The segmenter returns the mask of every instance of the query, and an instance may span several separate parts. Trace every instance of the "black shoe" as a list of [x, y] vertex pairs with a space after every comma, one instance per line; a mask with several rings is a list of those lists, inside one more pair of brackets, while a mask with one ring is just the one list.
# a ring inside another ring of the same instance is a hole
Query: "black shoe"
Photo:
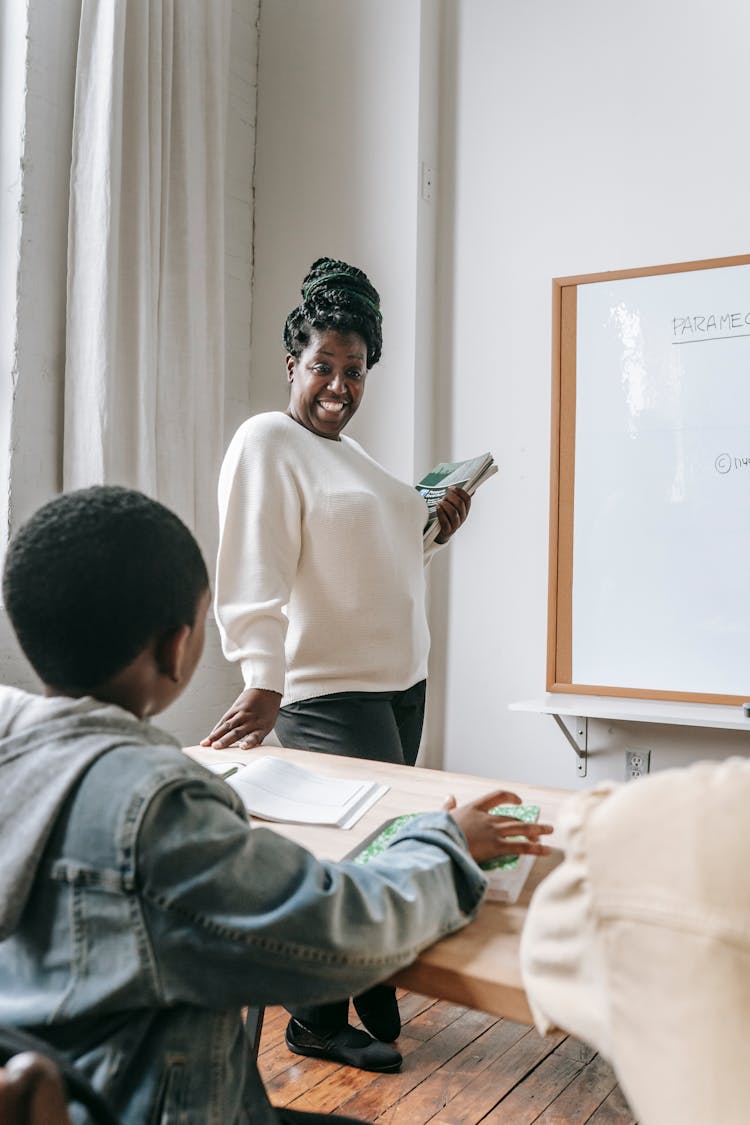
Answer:
[[289, 1049], [298, 1054], [327, 1059], [364, 1070], [390, 1073], [399, 1071], [403, 1058], [398, 1051], [374, 1039], [366, 1033], [348, 1025], [332, 1033], [315, 1033], [293, 1017], [286, 1028], [285, 1039]]
[[401, 1031], [401, 1023], [395, 988], [382, 984], [373, 987], [363, 994], [353, 998], [354, 1006], [364, 1026], [376, 1039], [386, 1042], [391, 1042], [398, 1038]]

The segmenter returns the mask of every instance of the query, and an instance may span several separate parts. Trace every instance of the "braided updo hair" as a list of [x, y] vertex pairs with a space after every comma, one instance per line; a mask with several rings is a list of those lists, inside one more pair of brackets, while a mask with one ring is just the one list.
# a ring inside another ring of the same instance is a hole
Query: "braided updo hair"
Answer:
[[342, 261], [319, 257], [313, 264], [304, 279], [301, 290], [302, 301], [288, 316], [284, 325], [283, 340], [287, 352], [298, 359], [309, 342], [313, 332], [334, 331], [343, 334], [357, 333], [364, 340], [367, 348], [367, 370], [378, 362], [382, 349], [382, 320], [379, 295], [363, 271]]

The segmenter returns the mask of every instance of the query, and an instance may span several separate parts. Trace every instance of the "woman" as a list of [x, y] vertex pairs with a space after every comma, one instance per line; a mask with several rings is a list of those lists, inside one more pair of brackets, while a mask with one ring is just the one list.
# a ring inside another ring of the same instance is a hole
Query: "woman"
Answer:
[[[283, 332], [290, 397], [287, 413], [271, 412], [250, 418], [237, 431], [227, 452], [219, 480], [220, 536], [216, 583], [216, 613], [226, 657], [241, 664], [245, 688], [202, 744], [218, 748], [258, 746], [274, 727], [282, 745], [381, 761], [415, 764], [423, 725], [429, 634], [426, 617], [424, 564], [436, 547], [423, 550], [422, 531], [428, 515], [426, 503], [414, 487], [394, 478], [343, 432], [362, 401], [368, 372], [380, 358], [382, 343], [380, 298], [364, 272], [339, 260], [318, 259], [304, 279], [301, 303], [288, 315]], [[394, 989], [381, 985], [353, 1001], [368, 1034], [348, 1025], [348, 1001], [295, 1011], [285, 1034], [291, 1050], [373, 1070], [398, 1070], [402, 1056], [388, 1044], [400, 1034], [400, 1022]], [[471, 501], [464, 489], [451, 489], [438, 509], [441, 531], [435, 542], [444, 544], [466, 519]]]

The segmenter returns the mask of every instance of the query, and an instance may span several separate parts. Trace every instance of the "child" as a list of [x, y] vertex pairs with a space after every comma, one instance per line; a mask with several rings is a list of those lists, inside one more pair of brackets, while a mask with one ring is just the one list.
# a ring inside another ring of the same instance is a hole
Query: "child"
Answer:
[[[241, 803], [229, 786], [183, 754], [177, 742], [148, 722], [184, 690], [201, 655], [209, 591], [206, 569], [195, 539], [173, 513], [138, 492], [109, 486], [65, 494], [41, 508], [9, 545], [3, 581], [4, 602], [22, 648], [46, 687], [44, 697], [0, 687], [0, 1023], [19, 1025], [42, 1037], [86, 1072], [126, 1124], [178, 1120], [188, 1125], [324, 1121], [323, 1117], [270, 1107], [244, 1036], [241, 1006], [329, 1001], [365, 990], [413, 960], [422, 948], [469, 921], [483, 896], [484, 877], [474, 861], [507, 851], [547, 852], [538, 839], [549, 828], [493, 818], [483, 810], [509, 795], [496, 794], [452, 813], [432, 813], [415, 820], [383, 857], [368, 867], [323, 862], [268, 829], [250, 827]], [[528, 836], [526, 843], [502, 843], [505, 832]], [[370, 1069], [384, 1069], [376, 1053], [384, 1044], [374, 1043]]]

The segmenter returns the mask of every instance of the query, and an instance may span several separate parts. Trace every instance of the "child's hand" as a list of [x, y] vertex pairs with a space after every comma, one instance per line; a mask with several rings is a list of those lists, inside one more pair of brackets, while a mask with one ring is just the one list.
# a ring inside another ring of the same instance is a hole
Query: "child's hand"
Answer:
[[552, 825], [524, 822], [510, 816], [491, 815], [488, 810], [500, 804], [520, 804], [521, 800], [516, 794], [506, 791], [496, 791], [458, 808], [454, 796], [448, 798], [443, 807], [454, 819], [465, 835], [471, 855], [479, 863], [501, 856], [526, 854], [541, 855], [550, 854], [552, 849], [540, 842], [540, 837], [553, 832]]

